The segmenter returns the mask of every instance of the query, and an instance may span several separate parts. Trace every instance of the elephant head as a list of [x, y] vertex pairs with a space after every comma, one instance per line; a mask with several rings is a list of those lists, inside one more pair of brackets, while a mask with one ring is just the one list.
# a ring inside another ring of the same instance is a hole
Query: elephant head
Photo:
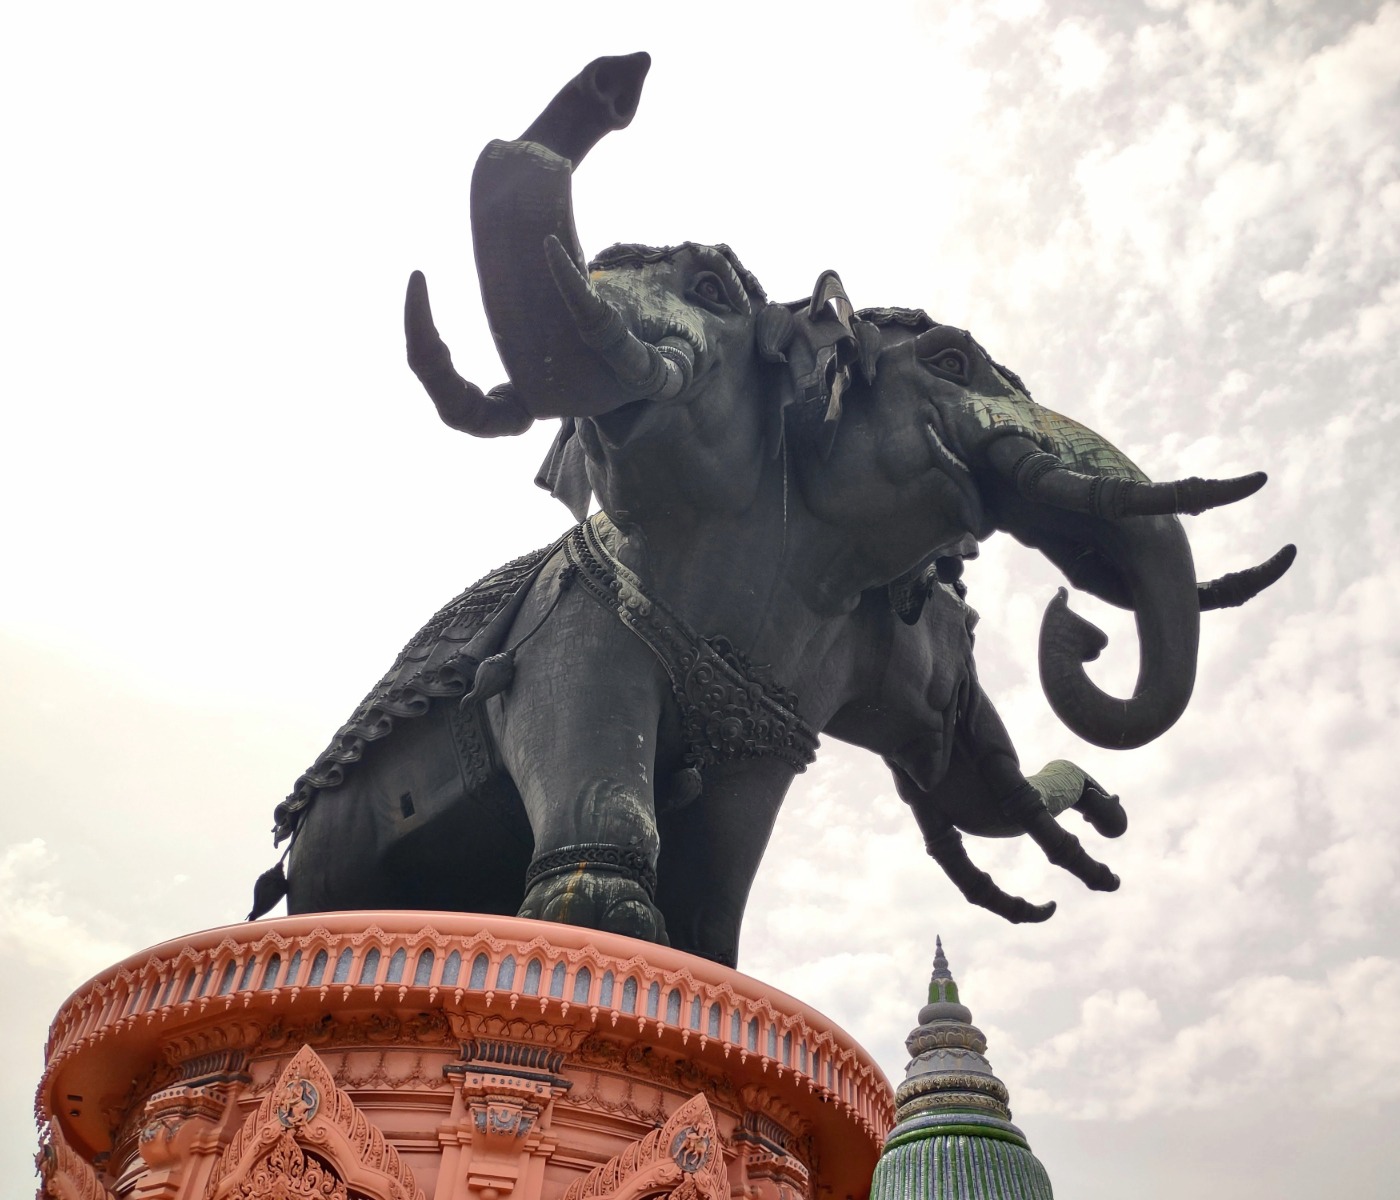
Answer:
[[[814, 614], [848, 612], [862, 589], [887, 583], [931, 556], [954, 561], [997, 528], [1044, 552], [1074, 585], [1135, 612], [1140, 644], [1139, 676], [1132, 697], [1117, 699], [1098, 690], [1082, 669], [1106, 644], [1102, 633], [1069, 611], [1063, 591], [1048, 608], [1040, 638], [1041, 674], [1048, 700], [1070, 729], [1096, 744], [1127, 749], [1158, 737], [1183, 713], [1194, 684], [1200, 608], [1242, 602], [1287, 570], [1292, 548], [1250, 572], [1200, 587], [1178, 513], [1197, 512], [1250, 495], [1265, 477], [1154, 484], [1105, 438], [1035, 403], [1016, 375], [994, 362], [968, 334], [908, 309], [854, 311], [833, 271], [822, 274], [809, 301], [771, 304], [726, 246], [616, 247], [586, 264], [571, 214], [572, 171], [600, 136], [631, 121], [650, 59], [642, 54], [597, 60], [566, 86], [519, 139], [488, 144], [477, 163], [472, 184], [472, 227], [484, 307], [510, 381], [486, 394], [458, 377], [432, 323], [423, 276], [414, 273], [406, 307], [409, 360], [448, 423], [476, 434], [517, 433], [541, 416], [564, 418], [541, 480], [582, 519], [592, 493], [623, 529], [690, 509], [706, 518], [749, 515], [766, 477], [781, 529], [769, 539], [794, 560], [783, 568]], [[788, 511], [788, 458], [806, 511]], [[763, 470], [782, 452], [781, 472]]]
[[[726, 246], [685, 245], [662, 248], [620, 244], [587, 261], [572, 220], [572, 171], [602, 134], [630, 123], [650, 61], [646, 54], [597, 59], [566, 86], [518, 140], [490, 142], [477, 162], [472, 181], [471, 221], [484, 309], [509, 381], [485, 393], [456, 374], [448, 351], [433, 325], [424, 278], [416, 271], [410, 281], [405, 311], [409, 361], [448, 424], [481, 437], [520, 433], [537, 418], [562, 417], [561, 430], [538, 481], [583, 517], [591, 491], [623, 523], [636, 518], [637, 497], [665, 491], [667, 504], [730, 507], [743, 504], [756, 475], [734, 461], [742, 446], [753, 460], [781, 437], [780, 412], [752, 404], [765, 363], [754, 354], [756, 330], [770, 305], [760, 285]], [[696, 431], [676, 429], [677, 413], [703, 401], [712, 439], [722, 429], [726, 448], [710, 469], [677, 471], [663, 449]], [[667, 487], [649, 487], [636, 474], [666, 476]], [[645, 444], [647, 462], [628, 452]]]
[[[1177, 513], [1194, 513], [1245, 498], [1265, 483], [1262, 472], [1234, 479], [1152, 483], [1121, 451], [1095, 432], [1034, 402], [1020, 378], [994, 361], [967, 332], [934, 322], [919, 310], [877, 309], [846, 316], [847, 305], [832, 304], [824, 311], [815, 306], [798, 321], [849, 330], [847, 377], [839, 412], [810, 410], [806, 419], [811, 450], [799, 457], [804, 496], [816, 513], [833, 522], [859, 521], [873, 530], [872, 549], [892, 576], [903, 558], [924, 556], [940, 541], [947, 556], [961, 556], [954, 540], [959, 529], [979, 540], [1001, 529], [1048, 556], [1074, 585], [1135, 614], [1140, 646], [1139, 673], [1132, 697], [1109, 697], [1089, 680], [1083, 668], [1107, 644], [1103, 633], [1068, 609], [1063, 588], [1046, 611], [1040, 635], [1041, 682], [1052, 708], [1072, 732], [1109, 749], [1139, 746], [1164, 733], [1183, 712], [1193, 690], [1201, 609], [1242, 603], [1284, 574], [1295, 554], [1291, 545], [1260, 566], [1202, 585], [1196, 580], [1189, 543]], [[899, 511], [881, 511], [893, 499]]]

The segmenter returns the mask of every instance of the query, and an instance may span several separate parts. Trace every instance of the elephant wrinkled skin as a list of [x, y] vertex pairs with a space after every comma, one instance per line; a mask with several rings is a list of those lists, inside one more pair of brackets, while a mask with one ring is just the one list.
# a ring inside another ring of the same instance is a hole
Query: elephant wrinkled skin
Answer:
[[1283, 574], [1292, 548], [1251, 571], [1199, 586], [1178, 514], [1247, 496], [1263, 478], [1154, 484], [1100, 436], [1041, 407], [965, 333], [908, 310], [854, 310], [834, 272], [821, 274], [810, 299], [774, 304], [727, 246], [615, 247], [586, 264], [572, 223], [571, 171], [599, 137], [630, 122], [650, 60], [636, 55], [591, 63], [518, 140], [488, 145], [472, 178], [472, 221], [483, 300], [510, 381], [485, 392], [458, 376], [432, 322], [424, 276], [412, 275], [405, 311], [409, 361], [447, 423], [479, 437], [518, 433], [537, 419], [562, 419], [541, 479], [581, 521], [555, 545], [507, 566], [456, 598], [428, 623], [278, 810], [278, 840], [291, 834], [289, 911], [388, 906], [517, 913], [646, 937], [733, 964], [745, 902], [783, 797], [824, 731], [883, 755], [935, 858], [968, 898], [1012, 920], [1044, 920], [1053, 908], [1008, 896], [972, 865], [957, 833], [1031, 836], [1049, 857], [1095, 889], [1112, 891], [1118, 880], [1053, 819], [1073, 806], [1101, 833], [1116, 837], [1127, 823], [1116, 801], [1073, 764], [1057, 762], [1028, 778], [976, 674], [960, 575], [978, 542], [1000, 528], [1047, 555], [1074, 585], [1135, 612], [1141, 648], [1138, 685], [1129, 699], [1105, 697], [1082, 673], [1103, 637], [1054, 600], [1041, 633], [1042, 676], [1049, 701], [1071, 730], [1104, 746], [1136, 746], [1166, 731], [1190, 699], [1200, 610], [1244, 601]]

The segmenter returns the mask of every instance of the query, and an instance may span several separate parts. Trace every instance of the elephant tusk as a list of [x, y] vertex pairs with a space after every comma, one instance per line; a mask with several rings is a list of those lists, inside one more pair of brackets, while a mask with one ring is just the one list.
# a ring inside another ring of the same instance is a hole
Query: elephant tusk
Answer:
[[1198, 586], [1199, 607], [1203, 611], [1242, 605], [1279, 580], [1291, 566], [1296, 556], [1296, 546], [1289, 544], [1263, 563], [1238, 572], [1233, 572]]
[[668, 336], [658, 346], [641, 340], [631, 331], [622, 313], [598, 294], [558, 238], [552, 234], [545, 239], [545, 252], [551, 275], [584, 343], [596, 352], [612, 370], [622, 388], [634, 397], [667, 401], [677, 396], [687, 387], [693, 375], [694, 351], [684, 340]]
[[1115, 475], [1092, 475], [1069, 469], [1058, 456], [1044, 451], [1028, 438], [1012, 435], [997, 439], [988, 451], [991, 464], [1000, 474], [1011, 479], [1022, 496], [1031, 501], [1112, 520], [1135, 516], [1195, 514], [1244, 499], [1258, 491], [1268, 479], [1263, 471], [1225, 480], [1193, 478], [1169, 482], [1152, 483]]
[[434, 325], [424, 274], [415, 270], [411, 275], [406, 293], [404, 319], [408, 363], [434, 403], [440, 417], [450, 427], [481, 437], [510, 436], [522, 433], [533, 424], [533, 418], [519, 401], [511, 384], [498, 385], [488, 393], [461, 377], [453, 366], [450, 351]]

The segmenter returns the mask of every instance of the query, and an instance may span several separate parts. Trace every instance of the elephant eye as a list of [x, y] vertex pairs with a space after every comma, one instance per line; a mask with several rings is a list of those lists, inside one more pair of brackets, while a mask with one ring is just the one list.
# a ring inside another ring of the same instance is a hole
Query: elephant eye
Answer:
[[943, 348], [924, 360], [927, 365], [943, 374], [964, 382], [969, 378], [969, 366], [967, 357], [959, 350], [952, 348]]
[[695, 277], [690, 288], [690, 294], [704, 306], [714, 312], [725, 312], [732, 311], [723, 282], [714, 272], [703, 272]]

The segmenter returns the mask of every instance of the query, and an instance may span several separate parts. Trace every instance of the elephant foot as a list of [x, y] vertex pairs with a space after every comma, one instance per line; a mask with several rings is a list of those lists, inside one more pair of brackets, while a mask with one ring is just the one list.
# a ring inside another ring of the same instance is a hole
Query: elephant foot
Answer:
[[1048, 920], [1056, 910], [1055, 901], [1038, 905], [1003, 891], [987, 873], [977, 868], [968, 855], [959, 831], [949, 824], [942, 831], [926, 837], [926, 849], [968, 901], [984, 908], [1012, 923], [1038, 923]]
[[526, 894], [518, 916], [592, 928], [669, 946], [663, 917], [653, 901], [656, 874], [643, 855], [630, 847], [602, 844], [585, 844], [562, 847], [536, 858], [526, 875]]
[[1024, 782], [1001, 802], [1004, 815], [1023, 829], [1042, 850], [1048, 861], [1074, 875], [1093, 890], [1110, 892], [1118, 889], [1121, 881], [1108, 867], [1090, 856], [1076, 837], [1058, 825], [1050, 814], [1034, 785]]

